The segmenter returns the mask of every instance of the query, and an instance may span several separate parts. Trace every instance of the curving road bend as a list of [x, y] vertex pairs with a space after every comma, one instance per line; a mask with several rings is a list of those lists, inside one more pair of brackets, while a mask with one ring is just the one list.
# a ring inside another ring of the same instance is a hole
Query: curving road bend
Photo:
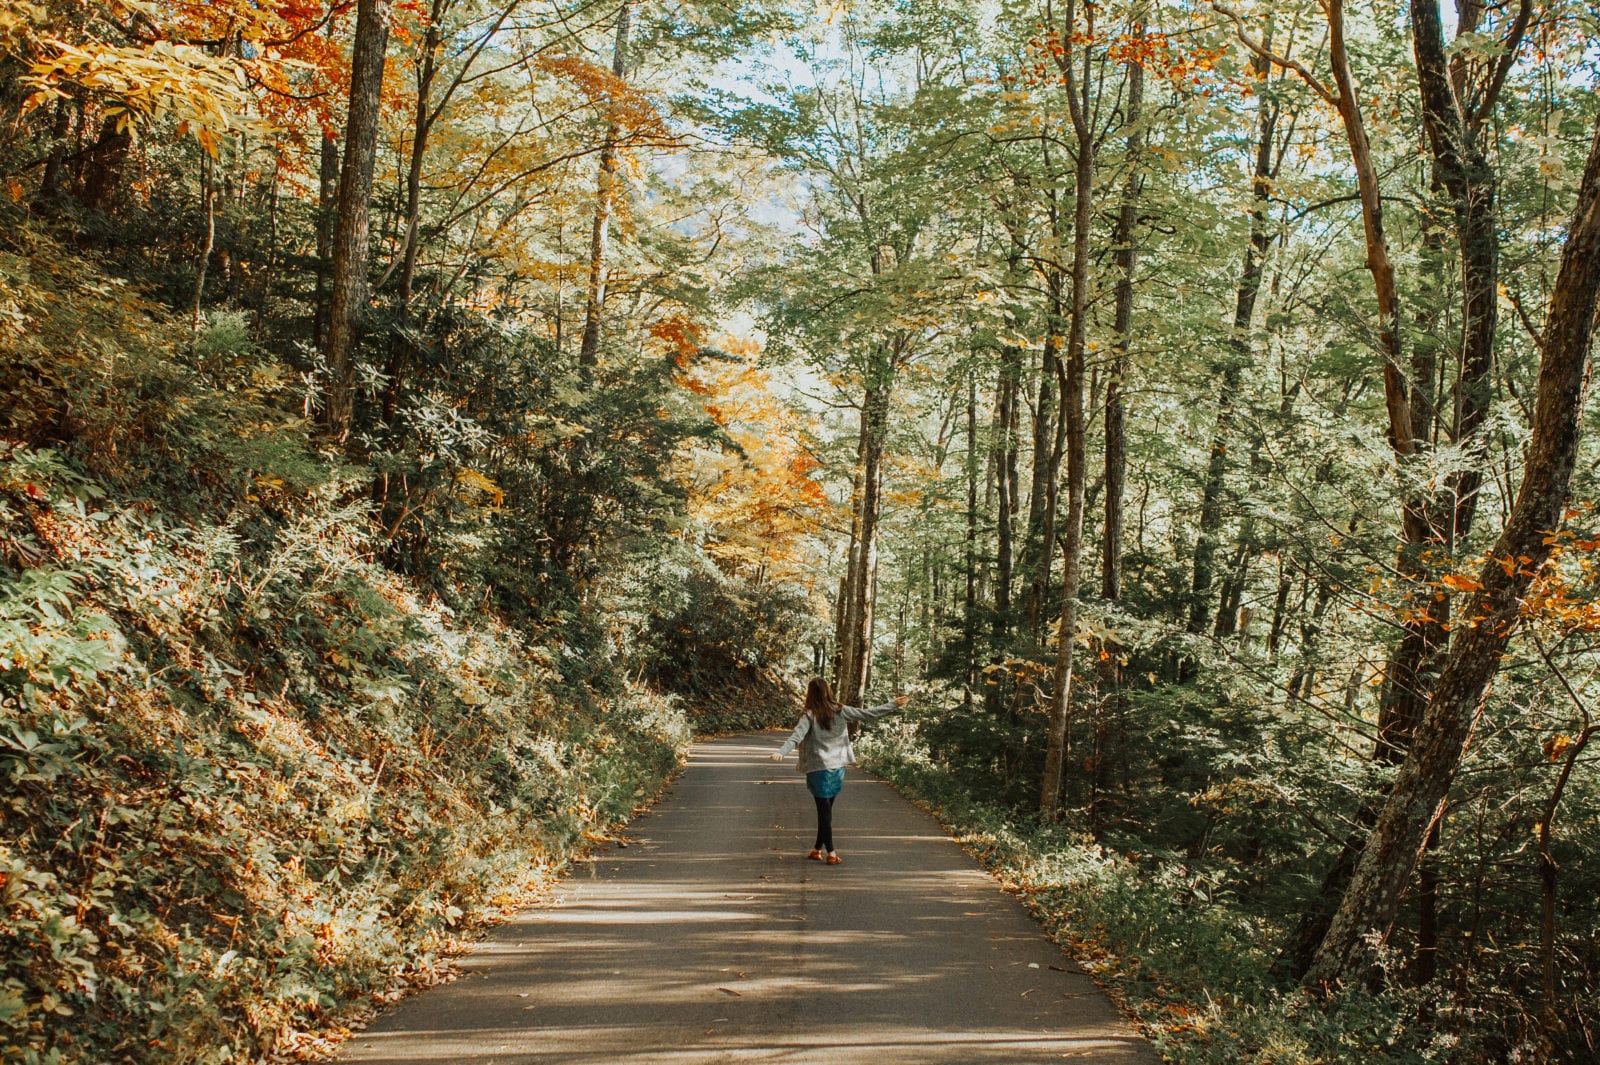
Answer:
[[687, 768], [655, 808], [629, 826], [629, 846], [608, 845], [566, 882], [555, 901], [498, 926], [462, 960], [460, 980], [406, 1000], [350, 1039], [338, 1060], [369, 1065], [419, 1065], [423, 1063], [641, 1065], [959, 1065], [1066, 1061], [1112, 1065], [1154, 1065], [1159, 1059], [1094, 985], [930, 817], [863, 772], [852, 769], [835, 811], [835, 838], [844, 864], [831, 867], [805, 859], [815, 825], [812, 804], [791, 759], [781, 766], [766, 759], [782, 733], [740, 735], [696, 744]]

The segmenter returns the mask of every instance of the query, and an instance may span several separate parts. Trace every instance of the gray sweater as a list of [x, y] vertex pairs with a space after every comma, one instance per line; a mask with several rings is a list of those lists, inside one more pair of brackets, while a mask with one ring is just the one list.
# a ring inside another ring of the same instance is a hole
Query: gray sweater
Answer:
[[799, 746], [798, 771], [802, 773], [842, 768], [855, 757], [848, 731], [848, 722], [871, 720], [885, 715], [898, 708], [893, 700], [874, 707], [862, 708], [842, 706], [834, 718], [832, 729], [823, 729], [808, 713], [803, 715], [791, 734], [777, 751], [781, 758]]

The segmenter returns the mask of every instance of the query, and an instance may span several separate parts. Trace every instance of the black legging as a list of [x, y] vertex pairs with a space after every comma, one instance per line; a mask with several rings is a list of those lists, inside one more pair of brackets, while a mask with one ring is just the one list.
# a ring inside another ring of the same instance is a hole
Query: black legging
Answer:
[[830, 852], [834, 850], [832, 830], [832, 810], [834, 803], [834, 798], [825, 798], [813, 796], [817, 810], [818, 826], [816, 840], [813, 848]]

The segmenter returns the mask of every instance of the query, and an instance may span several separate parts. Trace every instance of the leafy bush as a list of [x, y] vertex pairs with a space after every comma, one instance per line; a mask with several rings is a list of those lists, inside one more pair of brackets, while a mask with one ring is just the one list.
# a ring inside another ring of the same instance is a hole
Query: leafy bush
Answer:
[[798, 649], [808, 648], [816, 622], [809, 617], [804, 597], [793, 589], [727, 577], [703, 563], [672, 579], [670, 596], [658, 587], [657, 594], [670, 600], [647, 612], [644, 628], [633, 640], [646, 678], [658, 689], [679, 695], [690, 707], [697, 732], [705, 733], [766, 728], [789, 723], [797, 713], [801, 697], [792, 680]]
[[1172, 852], [1134, 852], [1109, 849], [1060, 823], [1046, 823], [981, 797], [962, 774], [933, 759], [918, 734], [926, 721], [905, 716], [876, 730], [858, 746], [866, 765], [930, 810], [1033, 912], [1072, 955], [1119, 999], [1167, 1060], [1192, 1065], [1235, 1065], [1240, 1062], [1283, 1065], [1317, 1065], [1478, 1060], [1484, 1053], [1464, 1034], [1442, 1035], [1410, 1023], [1420, 1009], [1437, 1010], [1443, 1005], [1401, 988], [1375, 996], [1354, 991], [1332, 1001], [1319, 1001], [1272, 976], [1273, 954], [1286, 929], [1254, 899], [1243, 896], [1216, 865]]
[[0, 679], [0, 773], [11, 801], [0, 809], [0, 1017], [5, 1061], [223, 1061], [270, 1051], [347, 1000], [428, 967], [474, 907], [494, 904], [562, 864], [589, 828], [622, 818], [655, 790], [689, 736], [681, 714], [660, 698], [633, 691], [605, 708], [562, 686], [545, 653], [491, 619], [465, 620], [370, 562], [370, 545], [336, 481], [306, 498], [301, 513], [264, 542], [245, 545], [233, 524], [177, 529], [130, 507], [94, 510], [56, 455], [13, 448], [0, 466], [0, 500], [36, 527], [31, 566], [0, 581], [0, 654], [11, 666]]
[[289, 1047], [355, 998], [427, 977], [477, 912], [512, 901], [555, 873], [595, 830], [630, 814], [676, 766], [690, 731], [677, 703], [626, 683], [607, 658], [572, 657], [568, 641], [593, 629], [550, 614], [520, 628], [478, 606], [491, 597], [456, 570], [424, 584], [386, 569], [366, 469], [333, 465], [315, 450], [290, 368], [254, 343], [245, 315], [215, 312], [197, 333], [92, 265], [41, 239], [27, 254], [0, 251], [0, 710], [0, 1063], [249, 1061]]

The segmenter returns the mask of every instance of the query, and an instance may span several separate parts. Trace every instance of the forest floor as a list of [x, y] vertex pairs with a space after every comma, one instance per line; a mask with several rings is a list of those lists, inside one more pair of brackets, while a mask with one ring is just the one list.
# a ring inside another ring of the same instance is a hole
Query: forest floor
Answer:
[[894, 1065], [1068, 1060], [1099, 1063], [1153, 1063], [1159, 1059], [1093, 983], [935, 822], [885, 785], [854, 770], [837, 805], [835, 837], [844, 864], [830, 867], [806, 858], [815, 821], [812, 803], [792, 765], [767, 760], [780, 735], [742, 734], [696, 744], [687, 768], [655, 808], [579, 869], [552, 901], [500, 925], [462, 961], [460, 979], [406, 1001], [351, 1038], [340, 1060], [389, 1065], [430, 1062], [762, 1062]]

